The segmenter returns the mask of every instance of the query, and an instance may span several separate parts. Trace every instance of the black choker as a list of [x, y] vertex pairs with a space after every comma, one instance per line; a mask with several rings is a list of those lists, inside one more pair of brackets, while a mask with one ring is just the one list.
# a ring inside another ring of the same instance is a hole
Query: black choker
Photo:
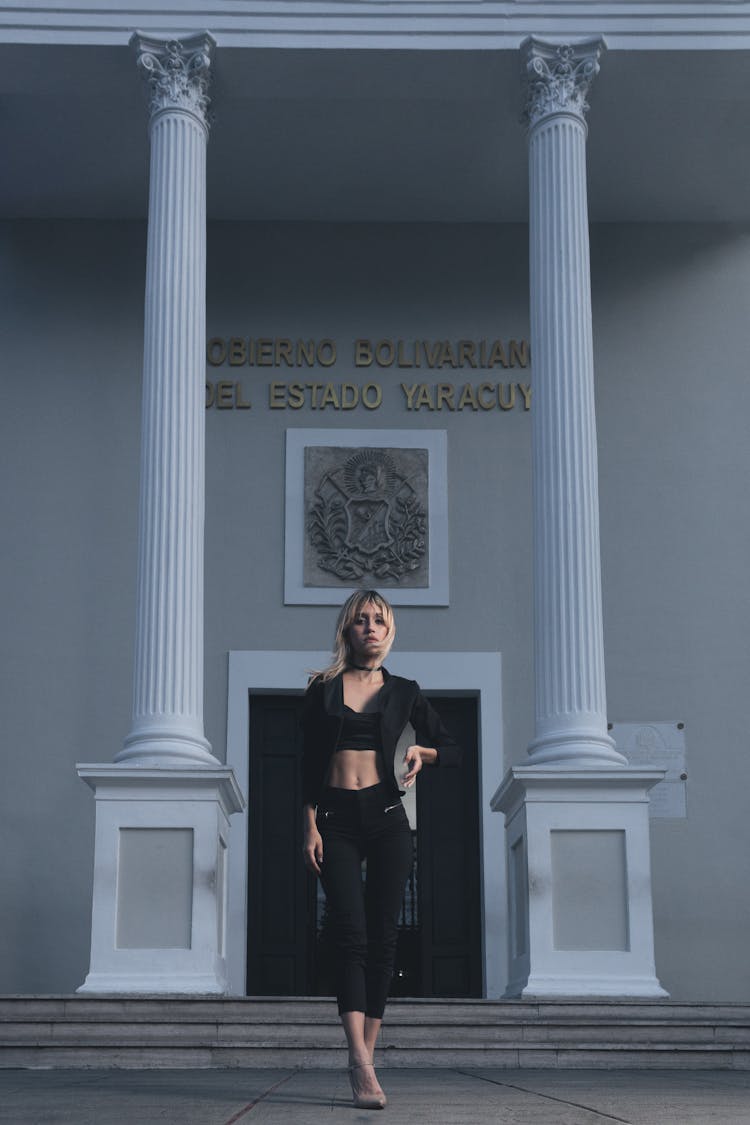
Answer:
[[381, 670], [382, 666], [370, 667], [357, 664], [351, 661], [348, 662], [348, 667], [358, 670], [372, 672], [376, 672]]

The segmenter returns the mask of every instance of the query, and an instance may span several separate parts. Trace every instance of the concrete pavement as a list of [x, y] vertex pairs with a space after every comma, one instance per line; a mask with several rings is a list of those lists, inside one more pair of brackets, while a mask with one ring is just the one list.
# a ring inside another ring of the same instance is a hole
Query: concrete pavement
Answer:
[[613, 1122], [628, 1125], [750, 1125], [750, 1071], [703, 1071], [515, 1070], [486, 1068], [478, 1069], [383, 1069], [379, 1074], [390, 1101], [384, 1112], [353, 1110], [346, 1073], [327, 1070], [0, 1070], [0, 1122], [16, 1125], [317, 1125], [358, 1125], [380, 1121], [385, 1125], [606, 1125]]

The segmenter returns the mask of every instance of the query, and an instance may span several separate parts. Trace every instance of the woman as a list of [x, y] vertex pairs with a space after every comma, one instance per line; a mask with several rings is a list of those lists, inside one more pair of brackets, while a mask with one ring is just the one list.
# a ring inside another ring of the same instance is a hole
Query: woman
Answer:
[[[344, 603], [337, 622], [334, 658], [329, 668], [313, 677], [307, 691], [303, 720], [304, 859], [307, 867], [322, 879], [336, 946], [338, 1008], [349, 1047], [349, 1074], [356, 1108], [383, 1108], [387, 1101], [373, 1069], [373, 1055], [392, 975], [402, 897], [412, 863], [412, 841], [407, 816], [400, 799], [424, 765], [457, 765], [460, 753], [416, 683], [390, 674], [382, 667], [396, 633], [391, 605], [376, 591], [357, 591]], [[408, 748], [401, 763], [394, 762], [397, 743], [407, 723], [413, 724], [417, 742]], [[367, 859], [366, 883], [363, 894], [361, 864]]]

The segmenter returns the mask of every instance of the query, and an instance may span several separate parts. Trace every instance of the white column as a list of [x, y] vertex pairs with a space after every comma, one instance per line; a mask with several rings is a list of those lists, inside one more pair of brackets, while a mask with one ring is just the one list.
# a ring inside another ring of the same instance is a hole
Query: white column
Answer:
[[90, 970], [80, 991], [87, 993], [227, 993], [227, 860], [230, 817], [245, 805], [233, 771], [216, 761], [203, 734], [203, 545], [204, 523], [205, 183], [209, 65], [213, 39], [206, 33], [178, 42], [162, 42], [135, 35], [132, 40], [150, 92], [151, 164], [147, 263], [134, 704], [132, 728], [114, 764], [79, 763], [78, 774], [96, 793], [96, 822]]
[[532, 763], [626, 764], [607, 732], [599, 547], [598, 493], [586, 175], [586, 94], [598, 70], [603, 44], [600, 39], [573, 46], [554, 46], [530, 37], [522, 47], [528, 94], [526, 113], [529, 128], [531, 337], [534, 372], [533, 449], [535, 668], [536, 725], [529, 751]]
[[522, 47], [527, 82], [529, 131], [531, 332], [534, 373], [533, 431], [536, 727], [528, 765], [511, 767], [490, 805], [505, 814], [509, 880], [509, 997], [597, 996], [665, 997], [655, 972], [650, 871], [648, 793], [664, 771], [630, 769], [607, 732], [599, 551], [598, 496], [585, 151], [587, 94], [604, 44], [599, 39], [572, 46], [554, 46], [531, 38]]
[[151, 156], [145, 314], [140, 511], [133, 724], [116, 761], [154, 765], [217, 764], [203, 731], [203, 636], [205, 421], [205, 311], [207, 95], [213, 39], [207, 32], [178, 41], [155, 40], [136, 33], [131, 41], [149, 90]]

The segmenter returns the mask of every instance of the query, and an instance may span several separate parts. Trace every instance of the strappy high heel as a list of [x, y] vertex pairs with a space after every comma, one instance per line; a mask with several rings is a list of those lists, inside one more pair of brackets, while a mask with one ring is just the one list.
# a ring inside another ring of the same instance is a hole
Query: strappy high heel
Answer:
[[352, 1090], [353, 1100], [354, 1107], [360, 1109], [384, 1109], [387, 1103], [387, 1099], [384, 1093], [376, 1094], [361, 1094], [356, 1091], [353, 1075], [353, 1071], [374, 1065], [366, 1062], [366, 1063], [351, 1064], [348, 1068], [349, 1077]]

